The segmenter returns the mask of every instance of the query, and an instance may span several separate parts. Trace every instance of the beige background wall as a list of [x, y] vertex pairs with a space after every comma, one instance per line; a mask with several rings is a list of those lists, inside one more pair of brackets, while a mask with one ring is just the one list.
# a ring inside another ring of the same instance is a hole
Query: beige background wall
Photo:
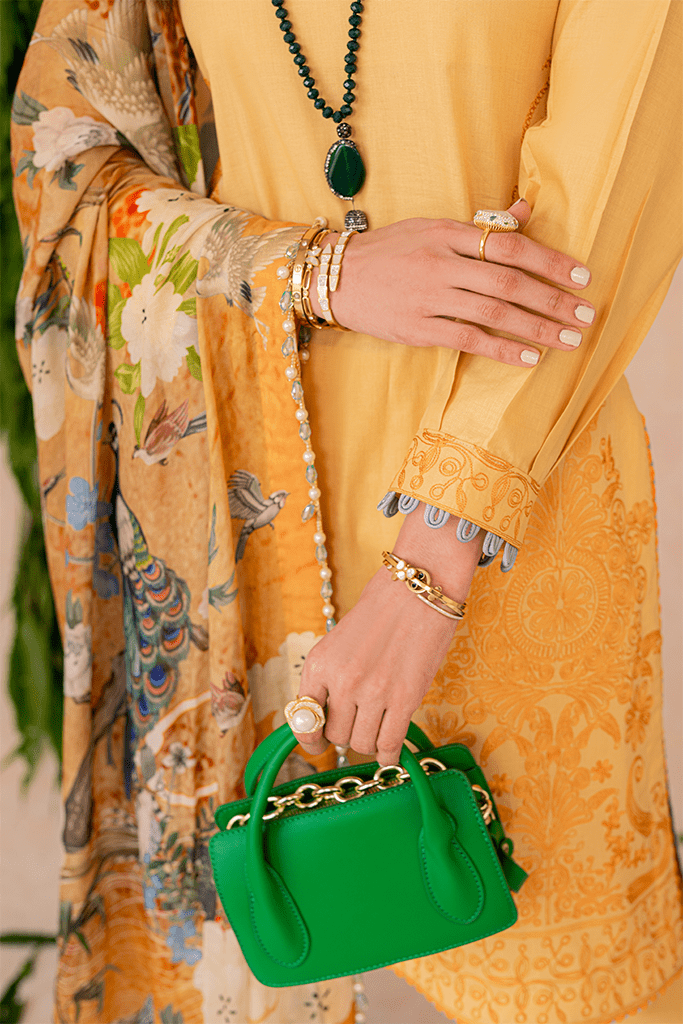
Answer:
[[[683, 419], [681, 413], [683, 386], [683, 271], [679, 268], [672, 288], [656, 322], [627, 374], [637, 403], [646, 417], [652, 443], [659, 508], [659, 532], [665, 675], [665, 725], [673, 805], [678, 830], [683, 832], [683, 638], [681, 605], [683, 569], [683, 461]], [[0, 774], [0, 930], [55, 932], [57, 924], [57, 894], [60, 812], [58, 796], [53, 784], [56, 768], [53, 760], [47, 757], [26, 799], [19, 793], [23, 767], [16, 762]], [[12, 582], [20, 527], [18, 495], [6, 468], [3, 450], [0, 462], [0, 542], [0, 758], [4, 759], [17, 743], [11, 710], [5, 696], [4, 673], [13, 625], [7, 606]], [[367, 979], [371, 1005], [369, 1021], [378, 1024], [435, 1024], [446, 1020], [407, 985], [388, 972], [376, 972]], [[50, 1020], [51, 978], [55, 961], [54, 952], [41, 957], [40, 971], [28, 987], [30, 998], [26, 1024], [46, 1024]], [[0, 990], [26, 956], [26, 951], [3, 948], [0, 964]]]

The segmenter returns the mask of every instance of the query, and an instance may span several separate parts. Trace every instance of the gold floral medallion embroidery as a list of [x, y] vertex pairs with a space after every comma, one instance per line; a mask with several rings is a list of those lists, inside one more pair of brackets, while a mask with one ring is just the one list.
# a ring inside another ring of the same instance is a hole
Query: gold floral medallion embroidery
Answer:
[[[610, 413], [603, 408], [540, 491], [515, 568], [508, 576], [492, 568], [477, 573], [468, 604], [469, 615], [421, 709], [420, 721], [438, 743], [461, 741], [472, 747], [491, 783], [506, 830], [516, 843], [516, 855], [531, 876], [517, 898], [520, 920], [510, 931], [457, 950], [400, 966], [399, 972], [431, 992], [450, 1015], [464, 1022], [489, 1020], [507, 1024], [605, 1024], [657, 991], [674, 974], [680, 954], [680, 907], [659, 729], [653, 728], [661, 711], [654, 502], [628, 500], [636, 489], [622, 477], [624, 449], [610, 430]], [[640, 495], [650, 486], [645, 443], [638, 454]]]

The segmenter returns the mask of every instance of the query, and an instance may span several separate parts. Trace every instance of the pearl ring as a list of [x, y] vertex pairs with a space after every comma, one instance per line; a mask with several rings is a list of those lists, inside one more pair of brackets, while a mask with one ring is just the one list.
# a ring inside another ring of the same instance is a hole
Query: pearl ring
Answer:
[[304, 735], [316, 732], [324, 726], [326, 720], [324, 710], [318, 701], [309, 696], [302, 696], [288, 703], [284, 710], [285, 717], [293, 732]]

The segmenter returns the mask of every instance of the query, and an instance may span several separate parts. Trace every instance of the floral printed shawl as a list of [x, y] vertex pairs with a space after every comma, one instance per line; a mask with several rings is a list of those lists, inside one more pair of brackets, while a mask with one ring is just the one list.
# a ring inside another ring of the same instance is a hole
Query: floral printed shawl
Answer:
[[[311, 523], [301, 524], [309, 488], [276, 329], [280, 290], [275, 272], [302, 227], [272, 222], [209, 200], [200, 140], [211, 148], [210, 103], [185, 41], [175, 0], [45, 0], [15, 95], [12, 113], [15, 196], [26, 260], [16, 309], [19, 358], [33, 397], [49, 567], [65, 646], [64, 815], [59, 974], [56, 993], [57, 1020], [170, 1022], [345, 1020], [354, 1018], [349, 980], [295, 990], [268, 990], [252, 979], [217, 901], [207, 851], [216, 805], [242, 796], [243, 767], [255, 743], [283, 720], [281, 709], [297, 688], [303, 659], [323, 627]], [[313, 768], [294, 755], [294, 772], [305, 775]]]

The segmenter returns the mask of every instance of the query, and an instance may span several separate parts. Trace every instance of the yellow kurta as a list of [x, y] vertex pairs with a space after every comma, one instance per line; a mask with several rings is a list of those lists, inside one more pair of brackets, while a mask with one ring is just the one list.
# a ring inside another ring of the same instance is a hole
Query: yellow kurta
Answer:
[[[398, 970], [457, 1020], [606, 1022], [643, 1004], [680, 969], [678, 880], [664, 795], [654, 505], [643, 427], [622, 374], [656, 314], [678, 260], [679, 235], [661, 228], [677, 186], [677, 121], [670, 113], [671, 82], [678, 56], [680, 3], [519, 0], [415, 3], [381, 0], [365, 5], [352, 126], [368, 172], [358, 203], [374, 228], [412, 216], [469, 220], [475, 208], [506, 208], [519, 191], [534, 209], [526, 234], [589, 265], [594, 280], [586, 292], [599, 314], [576, 353], [547, 351], [533, 372], [442, 349], [411, 349], [356, 334], [316, 334], [303, 378], [320, 474], [337, 608], [342, 614], [352, 606], [399, 527], [374, 509], [389, 487], [468, 518], [522, 548], [512, 574], [480, 569], [471, 594], [469, 618], [418, 717], [436, 742], [459, 740], [472, 746], [496, 789], [520, 858], [534, 874], [519, 896], [520, 921], [513, 930], [476, 945], [404, 965]], [[241, 0], [180, 0], [185, 29], [212, 93], [222, 168], [215, 198], [273, 219], [308, 223], [321, 214], [337, 229], [349, 205], [331, 195], [323, 175], [324, 154], [336, 137], [334, 125], [314, 110], [288, 53], [270, 4]], [[291, 0], [287, 10], [320, 92], [334, 106], [341, 102], [348, 4], [326, 0]]]

